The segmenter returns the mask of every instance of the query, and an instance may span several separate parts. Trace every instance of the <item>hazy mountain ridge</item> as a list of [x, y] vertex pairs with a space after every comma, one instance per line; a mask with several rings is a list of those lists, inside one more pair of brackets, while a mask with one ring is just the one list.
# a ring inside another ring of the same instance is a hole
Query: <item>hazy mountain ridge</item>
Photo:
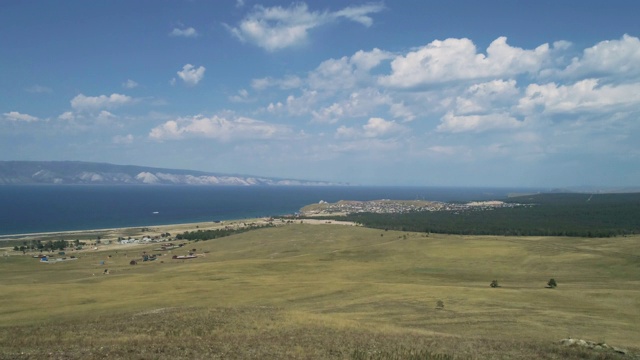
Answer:
[[156, 168], [141, 166], [72, 161], [0, 161], [0, 185], [21, 184], [153, 184], [180, 185], [215, 185], [272, 186], [303, 185], [308, 186], [337, 185], [329, 182], [261, 177], [242, 175], [232, 175], [177, 169]]

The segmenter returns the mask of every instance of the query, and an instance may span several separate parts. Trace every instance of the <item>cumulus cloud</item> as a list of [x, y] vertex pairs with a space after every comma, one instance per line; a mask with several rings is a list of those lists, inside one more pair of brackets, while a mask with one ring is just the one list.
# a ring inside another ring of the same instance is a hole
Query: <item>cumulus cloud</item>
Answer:
[[276, 87], [282, 89], [290, 89], [299, 88], [305, 86], [315, 90], [324, 90], [349, 89], [354, 87], [359, 84], [366, 84], [375, 82], [375, 79], [370, 76], [369, 71], [382, 63], [382, 62], [393, 58], [393, 54], [389, 52], [375, 48], [370, 51], [358, 51], [350, 57], [346, 56], [338, 59], [329, 59], [321, 62], [319, 66], [308, 74], [307, 78], [301, 78], [298, 76], [288, 75], [281, 79], [269, 77], [252, 80], [252, 87], [257, 90], [261, 90], [272, 87]]
[[176, 140], [188, 138], [207, 138], [222, 141], [227, 141], [243, 139], [277, 139], [291, 134], [291, 130], [287, 127], [282, 125], [272, 124], [244, 117], [239, 117], [231, 119], [217, 116], [210, 117], [206, 117], [202, 115], [180, 118], [168, 121], [163, 124], [152, 129], [149, 134], [150, 138], [156, 140]]
[[401, 102], [393, 103], [391, 105], [389, 111], [392, 116], [396, 118], [403, 118], [405, 122], [413, 121], [416, 117], [413, 111], [408, 108], [402, 100]]
[[629, 107], [633, 107], [636, 111], [640, 109], [640, 83], [613, 85], [599, 85], [598, 79], [585, 79], [574, 84], [568, 85], [559, 85], [555, 83], [542, 84], [529, 84], [524, 95], [518, 102], [518, 109], [526, 114], [539, 113], [555, 114], [564, 113], [591, 112], [624, 111]]
[[139, 84], [136, 81], [129, 79], [122, 84], [122, 85], [124, 88], [131, 89], [138, 87]]
[[365, 84], [372, 81], [369, 71], [377, 66], [385, 60], [393, 58], [391, 53], [376, 48], [368, 52], [360, 50], [350, 57], [343, 57], [339, 59], [330, 59], [323, 62], [309, 74], [307, 81], [310, 88], [326, 90], [349, 89], [353, 88], [359, 84]]
[[434, 41], [403, 56], [397, 56], [391, 63], [392, 71], [390, 75], [379, 77], [380, 85], [405, 88], [462, 80], [507, 77], [524, 73], [537, 73], [548, 59], [550, 51], [549, 44], [543, 44], [532, 50], [526, 50], [508, 45], [506, 37], [499, 37], [491, 43], [487, 49], [486, 54], [478, 53], [475, 45], [471, 40], [464, 38], [460, 39], [452, 38]]
[[121, 94], [114, 93], [108, 96], [107, 95], [93, 96], [86, 96], [83, 94], [79, 94], [71, 100], [71, 104], [72, 108], [81, 111], [89, 111], [104, 108], [114, 108], [130, 104], [136, 101], [132, 97]]
[[99, 122], [106, 123], [111, 121], [112, 120], [116, 119], [116, 116], [112, 113], [108, 111], [104, 110], [103, 110], [96, 116], [96, 120]]
[[394, 121], [389, 121], [379, 118], [371, 117], [367, 123], [360, 128], [341, 126], [336, 130], [336, 138], [346, 139], [355, 138], [376, 138], [392, 136], [406, 131], [406, 128], [398, 124]]
[[306, 3], [297, 3], [285, 8], [279, 6], [271, 7], [264, 7], [257, 4], [248, 15], [235, 27], [226, 26], [235, 37], [244, 42], [249, 42], [271, 52], [298, 45], [307, 41], [309, 31], [317, 27], [342, 18], [357, 22], [368, 27], [373, 23], [370, 14], [382, 11], [385, 7], [381, 4], [369, 4], [358, 6], [348, 7], [335, 12], [324, 11], [326, 12], [310, 11]]
[[[303, 90], [301, 95], [297, 97], [292, 95], [287, 96], [287, 100], [283, 105], [271, 106], [271, 103], [268, 108], [271, 110], [285, 110], [291, 115], [306, 115], [315, 108], [320, 100], [319, 96], [317, 91], [313, 90]], [[281, 102], [276, 103], [280, 104]]]
[[60, 120], [67, 121], [71, 121], [75, 120], [75, 115], [73, 112], [69, 111], [68, 111], [58, 116], [59, 121]]
[[625, 80], [631, 78], [637, 78], [640, 74], [640, 39], [626, 34], [619, 40], [609, 40], [600, 42], [592, 47], [585, 49], [581, 57], [575, 57], [561, 74], [565, 76], [576, 77], [613, 76], [617, 75], [623, 77]]
[[310, 88], [326, 90], [349, 89], [353, 88], [356, 84], [356, 78], [353, 74], [353, 69], [347, 57], [344, 57], [340, 59], [330, 59], [323, 62], [309, 75], [308, 81]]
[[177, 72], [177, 75], [183, 80], [186, 85], [191, 86], [195, 86], [203, 79], [206, 69], [203, 65], [197, 68], [190, 64], [183, 65], [183, 70]]
[[442, 117], [441, 122], [437, 127], [436, 130], [440, 132], [456, 133], [467, 132], [480, 132], [497, 129], [512, 129], [521, 127], [524, 123], [506, 113], [491, 114], [483, 115], [455, 115], [451, 112], [449, 112]]
[[175, 37], [181, 37], [194, 38], [198, 36], [199, 35], [197, 31], [192, 27], [182, 29], [178, 28], [174, 28], [169, 34], [170, 36]]
[[456, 107], [456, 114], [484, 113], [494, 111], [498, 108], [510, 107], [518, 99], [520, 92], [514, 79], [509, 80], [495, 80], [488, 82], [474, 84], [468, 87], [460, 96], [456, 97], [455, 103]]
[[15, 111], [11, 111], [3, 114], [5, 120], [16, 122], [35, 122], [39, 120], [37, 117], [26, 114], [23, 114], [19, 112]]
[[386, 95], [381, 93], [376, 89], [372, 88], [365, 88], [360, 91], [351, 93], [348, 98], [311, 112], [315, 121], [322, 122], [334, 123], [344, 118], [362, 117], [373, 112], [377, 108], [383, 105], [387, 105], [391, 103], [391, 99]]

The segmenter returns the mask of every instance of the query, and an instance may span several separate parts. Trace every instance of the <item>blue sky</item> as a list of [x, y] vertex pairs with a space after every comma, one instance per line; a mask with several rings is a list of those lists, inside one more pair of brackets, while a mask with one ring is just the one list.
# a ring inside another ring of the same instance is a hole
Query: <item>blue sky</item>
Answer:
[[639, 186], [640, 180], [640, 1], [474, 1], [310, 1], [306, 2], [234, 0], [46, 1], [0, 1], [0, 160], [79, 160], [374, 185], [534, 186]]

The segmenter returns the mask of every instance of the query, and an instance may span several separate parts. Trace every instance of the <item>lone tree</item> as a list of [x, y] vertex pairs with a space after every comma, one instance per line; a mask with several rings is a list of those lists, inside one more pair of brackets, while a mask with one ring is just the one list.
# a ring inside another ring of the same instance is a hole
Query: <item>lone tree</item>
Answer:
[[441, 310], [443, 310], [445, 306], [444, 307], [444, 302], [442, 300], [438, 300], [436, 303], [436, 309]]
[[490, 282], [490, 287], [493, 288], [497, 288], [501, 286], [499, 285], [497, 280], [492, 280], [491, 284]]
[[557, 286], [557, 281], [556, 283], [555, 279], [552, 278], [548, 281], [547, 286], [550, 288], [556, 288]]

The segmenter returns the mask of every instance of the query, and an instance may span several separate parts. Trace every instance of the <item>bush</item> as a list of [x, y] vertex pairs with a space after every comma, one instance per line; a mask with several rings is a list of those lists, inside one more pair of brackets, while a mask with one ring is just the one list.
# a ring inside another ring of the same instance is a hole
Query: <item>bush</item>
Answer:
[[551, 278], [548, 282], [547, 285], [549, 288], [553, 288], [557, 287], [557, 281], [556, 283], [555, 279]]
[[491, 284], [490, 282], [490, 287], [493, 288], [497, 288], [501, 286], [499, 285], [497, 280], [492, 280]]

